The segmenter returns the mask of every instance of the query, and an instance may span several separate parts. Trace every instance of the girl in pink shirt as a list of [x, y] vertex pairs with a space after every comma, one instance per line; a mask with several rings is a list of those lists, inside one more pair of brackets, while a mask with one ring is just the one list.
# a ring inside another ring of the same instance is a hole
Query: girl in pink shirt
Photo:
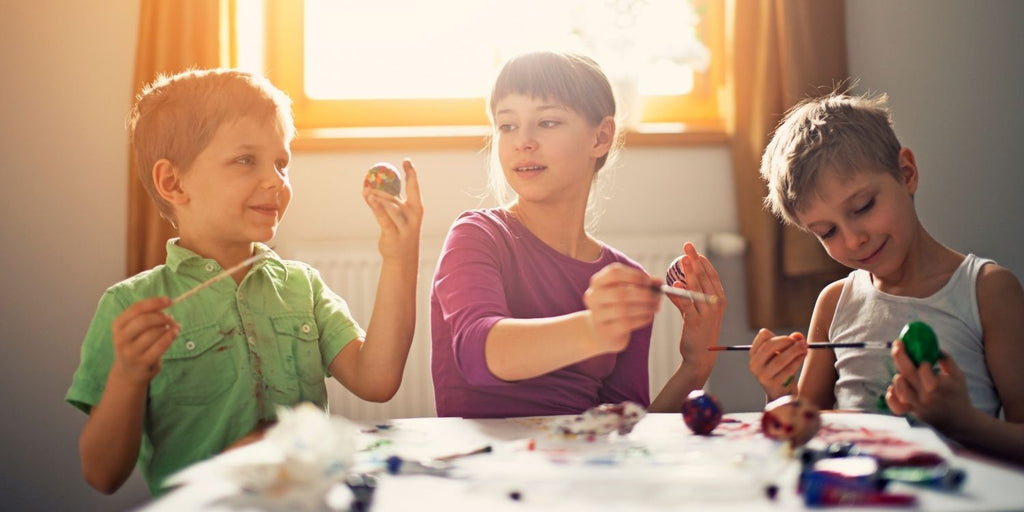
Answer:
[[434, 277], [431, 295], [432, 367], [438, 416], [491, 417], [575, 414], [602, 403], [634, 401], [654, 412], [678, 412], [689, 391], [703, 387], [716, 357], [706, 348], [717, 343], [725, 302], [721, 283], [713, 266], [688, 243], [684, 245], [683, 269], [688, 280], [673, 285], [721, 298], [715, 305], [672, 297], [685, 323], [680, 341], [681, 365], [652, 402], [648, 392], [648, 352], [652, 321], [660, 303], [659, 280], [648, 275], [639, 264], [588, 234], [586, 227], [593, 182], [621, 144], [611, 86], [598, 65], [587, 57], [542, 51], [517, 56], [505, 64], [491, 92], [489, 111], [494, 129], [492, 148], [501, 169], [492, 169], [491, 183], [512, 190], [513, 200], [504, 201], [500, 190], [497, 195], [504, 207], [462, 213], [450, 230]]

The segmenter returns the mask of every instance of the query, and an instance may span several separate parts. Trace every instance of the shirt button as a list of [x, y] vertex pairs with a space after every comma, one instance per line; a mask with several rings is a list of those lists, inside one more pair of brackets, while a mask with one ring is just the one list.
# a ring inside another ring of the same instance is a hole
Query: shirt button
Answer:
[[311, 328], [309, 324], [303, 324], [301, 327], [301, 331], [304, 333], [308, 334], [311, 330]]
[[208, 272], [210, 272], [214, 271], [214, 265], [211, 263], [207, 263], [205, 266], [205, 270]]
[[188, 340], [185, 344], [186, 349], [190, 351], [194, 350], [196, 345], [195, 345], [194, 341]]
[[255, 344], [255, 340], [256, 341], [254, 336], [248, 336], [247, 339], [250, 344]]

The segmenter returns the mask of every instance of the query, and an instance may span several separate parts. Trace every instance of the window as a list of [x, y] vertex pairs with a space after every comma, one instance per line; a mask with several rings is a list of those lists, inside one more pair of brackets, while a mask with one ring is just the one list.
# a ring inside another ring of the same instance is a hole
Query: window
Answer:
[[264, 11], [254, 2], [239, 2], [239, 59], [242, 66], [258, 67], [293, 98], [300, 145], [316, 144], [315, 140], [359, 139], [363, 144], [376, 139], [429, 137], [435, 144], [440, 133], [458, 146], [458, 139], [470, 138], [474, 147], [489, 132], [484, 100], [496, 72], [507, 56], [530, 49], [553, 48], [574, 50], [594, 56], [614, 84], [630, 130], [637, 134], [721, 133], [720, 95], [724, 84], [724, 12], [720, 0], [448, 0], [378, 0], [371, 2], [348, 0], [265, 0]]

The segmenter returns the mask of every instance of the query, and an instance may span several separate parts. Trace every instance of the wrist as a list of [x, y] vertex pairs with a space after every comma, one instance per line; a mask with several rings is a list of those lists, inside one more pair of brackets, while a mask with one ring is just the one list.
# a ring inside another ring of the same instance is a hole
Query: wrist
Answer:
[[151, 379], [150, 375], [139, 375], [138, 372], [131, 370], [115, 360], [108, 374], [106, 388], [123, 389], [146, 389]]

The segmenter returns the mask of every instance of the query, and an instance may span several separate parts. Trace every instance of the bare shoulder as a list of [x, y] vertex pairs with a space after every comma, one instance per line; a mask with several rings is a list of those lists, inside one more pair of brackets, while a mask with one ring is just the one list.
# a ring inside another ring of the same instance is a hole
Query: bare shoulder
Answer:
[[829, 339], [828, 335], [843, 288], [845, 282], [847, 278], [843, 278], [828, 285], [819, 293], [814, 309], [811, 320], [809, 336], [809, 341], [826, 341]]
[[834, 313], [842, 292], [845, 283], [847, 278], [843, 278], [831, 283], [822, 289], [818, 296], [815, 307], [816, 314], [820, 310], [829, 313], [829, 316]]
[[1010, 270], [995, 263], [990, 263], [983, 266], [980, 271], [977, 282], [977, 291], [979, 298], [988, 297], [1004, 299], [1015, 296], [1019, 299], [1024, 299], [1024, 291], [1019, 280]]
[[1024, 289], [1016, 276], [1006, 268], [995, 264], [988, 264], [983, 266], [977, 279], [977, 292], [978, 306], [986, 347], [990, 347], [995, 340], [1019, 340], [1019, 334], [1024, 328]]

